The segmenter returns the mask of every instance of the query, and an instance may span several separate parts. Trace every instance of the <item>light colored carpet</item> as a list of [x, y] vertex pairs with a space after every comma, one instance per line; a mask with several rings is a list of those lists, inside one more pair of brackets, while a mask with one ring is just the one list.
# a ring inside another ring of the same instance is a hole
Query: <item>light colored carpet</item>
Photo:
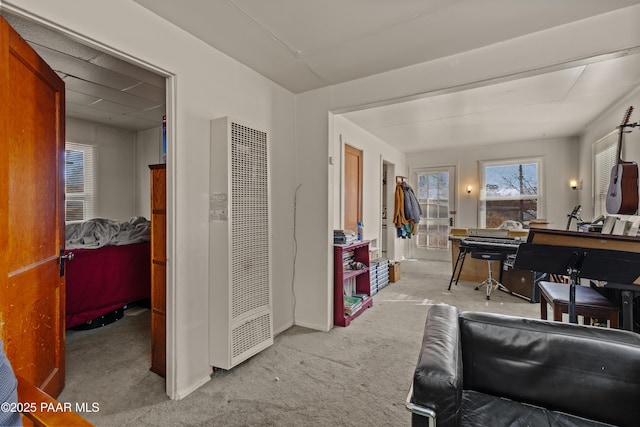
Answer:
[[277, 336], [274, 345], [230, 371], [216, 371], [209, 382], [181, 401], [169, 401], [164, 392], [164, 380], [148, 370], [150, 345], [148, 312], [126, 317], [113, 324], [93, 331], [69, 332], [67, 339], [67, 386], [58, 399], [67, 402], [99, 402], [100, 412], [81, 414], [98, 426], [410, 426], [410, 414], [404, 406], [420, 347], [427, 311], [433, 303], [445, 303], [457, 306], [461, 310], [485, 311], [539, 318], [539, 305], [497, 290], [487, 302], [484, 290], [474, 291], [476, 284], [462, 281], [447, 292], [452, 264], [440, 262], [405, 261], [401, 265], [401, 280], [386, 287], [374, 297], [374, 306], [366, 311], [346, 328], [337, 327], [328, 332], [319, 332], [295, 326]]

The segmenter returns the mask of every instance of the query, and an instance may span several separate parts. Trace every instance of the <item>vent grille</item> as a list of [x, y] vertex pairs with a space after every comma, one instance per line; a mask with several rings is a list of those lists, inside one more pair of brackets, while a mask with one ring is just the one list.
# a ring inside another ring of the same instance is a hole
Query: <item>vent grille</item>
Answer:
[[232, 357], [235, 358], [246, 352], [254, 349], [257, 345], [270, 342], [271, 338], [271, 324], [270, 313], [264, 313], [266, 314], [250, 320], [238, 326], [232, 330]]
[[235, 123], [231, 123], [231, 150], [232, 184], [231, 213], [232, 240], [231, 244], [232, 264], [232, 320], [238, 319], [253, 310], [270, 305], [269, 239], [268, 182], [267, 157], [267, 133]]
[[225, 117], [211, 121], [210, 184], [210, 305], [210, 328], [209, 357], [211, 365], [224, 369], [230, 369], [273, 344], [273, 325], [271, 275], [271, 246], [269, 160], [268, 134]]

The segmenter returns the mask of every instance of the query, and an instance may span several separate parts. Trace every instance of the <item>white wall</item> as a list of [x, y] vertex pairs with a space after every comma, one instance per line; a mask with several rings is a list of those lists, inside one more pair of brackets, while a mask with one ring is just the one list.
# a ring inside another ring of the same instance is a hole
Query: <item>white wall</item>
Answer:
[[160, 18], [132, 1], [116, 0], [110, 2], [63, 0], [52, 2], [45, 0], [12, 1], [3, 3], [3, 8], [17, 7], [33, 17], [40, 18], [130, 56], [142, 60], [174, 75], [177, 92], [175, 99], [175, 122], [168, 125], [175, 138], [168, 160], [169, 217], [175, 222], [175, 236], [169, 233], [169, 279], [172, 283], [168, 293], [168, 356], [170, 361], [175, 348], [175, 359], [168, 365], [167, 391], [171, 398], [182, 398], [202, 384], [210, 380], [208, 306], [209, 267], [208, 228], [210, 119], [228, 115], [252, 124], [268, 132], [271, 138], [273, 221], [273, 281], [274, 328], [280, 331], [293, 323], [291, 293], [293, 245], [292, 237], [294, 176], [294, 95]]
[[[593, 202], [593, 144], [613, 131], [617, 131], [616, 127], [620, 125], [629, 106], [634, 106], [634, 111], [631, 116], [630, 123], [636, 123], [640, 121], [640, 88], [631, 88], [629, 93], [624, 99], [612, 106], [590, 125], [580, 139], [580, 158], [578, 178], [583, 181], [583, 187], [578, 191], [580, 203], [582, 204], [582, 216], [585, 220], [593, 218], [594, 209]], [[631, 132], [624, 135], [622, 156], [624, 161], [634, 161], [640, 164], [640, 128], [628, 128]], [[616, 132], [616, 141], [620, 135]]]
[[[462, 150], [452, 149], [413, 153], [407, 158], [408, 168], [450, 165], [456, 166], [458, 176], [457, 183], [457, 209], [456, 226], [464, 228], [471, 227], [478, 227], [479, 161], [492, 160], [505, 160], [532, 157], [543, 159], [542, 189], [546, 202], [545, 211], [540, 215], [549, 221], [549, 228], [565, 229], [567, 215], [578, 201], [577, 192], [569, 187], [569, 180], [578, 176], [578, 146], [577, 139], [553, 139], [471, 147]], [[472, 185], [473, 189], [471, 194], [466, 193], [466, 185]]]
[[116, 220], [125, 221], [139, 214], [137, 210], [136, 177], [135, 152], [135, 133], [118, 128], [96, 123], [76, 119], [66, 118], [66, 141], [96, 146], [96, 190], [97, 196], [94, 216]]
[[150, 172], [149, 165], [160, 163], [161, 139], [162, 128], [158, 127], [138, 132], [137, 131], [135, 144], [136, 150], [136, 169], [137, 209], [138, 215], [149, 219], [151, 218], [150, 207]]
[[66, 137], [67, 141], [91, 145], [96, 147], [97, 195], [95, 217], [126, 221], [135, 215], [150, 218], [150, 174], [148, 166], [160, 162], [160, 127], [139, 132], [134, 132], [98, 123], [66, 117]]

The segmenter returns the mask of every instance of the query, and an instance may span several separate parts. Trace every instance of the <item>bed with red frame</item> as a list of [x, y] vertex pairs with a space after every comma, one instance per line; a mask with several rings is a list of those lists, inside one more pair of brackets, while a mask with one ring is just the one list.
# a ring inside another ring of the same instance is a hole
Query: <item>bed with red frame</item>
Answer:
[[[66, 285], [66, 328], [89, 329], [121, 318], [125, 306], [137, 301], [150, 299], [150, 244], [146, 234], [141, 238], [142, 233], [137, 229], [134, 239], [129, 239], [132, 243], [120, 241], [116, 244], [101, 243], [97, 244], [93, 234], [85, 240], [91, 243], [85, 248], [75, 240], [73, 245], [68, 241], [67, 254], [73, 252], [73, 260], [66, 263], [65, 269]], [[85, 236], [89, 235], [86, 228], [82, 230]], [[146, 224], [139, 222], [137, 226], [146, 226]], [[119, 234], [110, 232], [110, 237]], [[69, 237], [69, 227], [67, 227], [67, 237]], [[126, 227], [118, 227], [118, 231]]]

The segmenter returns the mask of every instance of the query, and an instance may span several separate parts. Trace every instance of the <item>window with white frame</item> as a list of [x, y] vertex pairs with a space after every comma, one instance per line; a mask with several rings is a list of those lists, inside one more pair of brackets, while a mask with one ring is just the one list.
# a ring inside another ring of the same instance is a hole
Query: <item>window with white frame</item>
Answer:
[[602, 215], [606, 216], [606, 198], [608, 190], [612, 167], [617, 164], [617, 132], [615, 131], [595, 143], [593, 147], [593, 153], [594, 157], [593, 164], [593, 188], [594, 194], [593, 198], [594, 202], [594, 218]]
[[481, 180], [480, 197], [480, 227], [493, 228], [499, 227], [505, 220], [512, 220], [524, 222], [542, 217], [543, 211], [542, 183], [541, 182], [543, 161], [539, 158], [531, 158], [527, 159], [514, 159], [507, 161], [492, 161], [480, 162], [480, 176]]
[[65, 218], [66, 222], [89, 220], [94, 217], [95, 203], [95, 168], [94, 164], [95, 154], [95, 147], [90, 145], [67, 142], [65, 148]]

